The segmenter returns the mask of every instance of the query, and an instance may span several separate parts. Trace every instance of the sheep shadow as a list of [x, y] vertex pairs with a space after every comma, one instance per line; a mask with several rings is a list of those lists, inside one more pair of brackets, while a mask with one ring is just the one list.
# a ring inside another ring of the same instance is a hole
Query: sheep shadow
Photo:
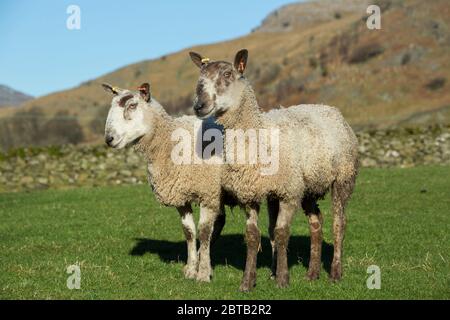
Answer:
[[[246, 246], [243, 234], [228, 234], [220, 236], [211, 248], [211, 262], [213, 267], [217, 265], [227, 265], [232, 266], [243, 271], [245, 267], [246, 251]], [[185, 241], [181, 241], [173, 242], [165, 240], [150, 239], [144, 238], [135, 238], [136, 243], [129, 253], [131, 256], [142, 256], [147, 253], [154, 254], [158, 254], [160, 259], [165, 263], [180, 262], [186, 262], [187, 258], [187, 247]], [[290, 237], [288, 249], [288, 262], [289, 268], [299, 263], [308, 269], [310, 257], [310, 237], [306, 236], [294, 236]], [[262, 252], [258, 253], [258, 267], [265, 267], [270, 268], [272, 259], [270, 241], [268, 237], [262, 236], [261, 239]], [[333, 256], [334, 246], [324, 242], [322, 244], [322, 263], [325, 270], [329, 275], [331, 268], [331, 264]]]

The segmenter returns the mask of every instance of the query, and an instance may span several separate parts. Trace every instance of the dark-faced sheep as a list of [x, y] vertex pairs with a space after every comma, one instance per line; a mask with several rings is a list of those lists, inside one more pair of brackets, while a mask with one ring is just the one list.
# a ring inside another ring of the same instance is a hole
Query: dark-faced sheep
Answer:
[[256, 275], [256, 258], [260, 242], [260, 234], [257, 225], [259, 204], [266, 196], [274, 200], [269, 203], [270, 224], [269, 231], [274, 253], [277, 257], [276, 268], [276, 277], [279, 288], [289, 285], [289, 277], [287, 259], [287, 248], [292, 218], [300, 204], [308, 217], [311, 236], [311, 256], [307, 278], [316, 279], [319, 275], [321, 260], [322, 232], [323, 219], [316, 200], [323, 197], [331, 188], [333, 210], [334, 254], [330, 276], [332, 280], [339, 280], [342, 276], [342, 256], [345, 222], [344, 208], [353, 190], [358, 165], [356, 136], [339, 111], [333, 107], [322, 105], [301, 105], [275, 110], [265, 113], [260, 111], [253, 89], [244, 75], [248, 54], [247, 50], [241, 50], [236, 54], [234, 64], [223, 61], [210, 61], [196, 53], [190, 52], [192, 60], [201, 69], [197, 87], [194, 109], [197, 116], [203, 118], [214, 115], [219, 123], [225, 128], [227, 135], [229, 129], [238, 130], [279, 130], [279, 165], [276, 173], [269, 175], [261, 175], [264, 164], [242, 164], [231, 161], [224, 166], [221, 182], [223, 188], [236, 196], [239, 202], [247, 206], [247, 226], [248, 252], [247, 263], [241, 286], [241, 290], [249, 290], [254, 286]]

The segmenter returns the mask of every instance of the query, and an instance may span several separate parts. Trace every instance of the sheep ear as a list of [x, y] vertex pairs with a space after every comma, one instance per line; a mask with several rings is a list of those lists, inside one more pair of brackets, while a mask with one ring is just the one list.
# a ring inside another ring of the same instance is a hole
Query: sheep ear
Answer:
[[104, 89], [106, 91], [114, 95], [118, 95], [120, 90], [116, 87], [111, 86], [110, 84], [104, 83], [103, 82], [102, 86]]
[[248, 51], [247, 49], [243, 49], [236, 53], [234, 62], [234, 66], [239, 73], [243, 74], [246, 67], [248, 56]]
[[195, 52], [189, 52], [189, 54], [191, 58], [195, 65], [196, 65], [200, 68], [205, 64], [207, 59], [205, 59], [199, 54]]
[[143, 99], [147, 102], [150, 102], [151, 98], [150, 85], [149, 83], [143, 83], [139, 88], [138, 86], [138, 90], [142, 99]]

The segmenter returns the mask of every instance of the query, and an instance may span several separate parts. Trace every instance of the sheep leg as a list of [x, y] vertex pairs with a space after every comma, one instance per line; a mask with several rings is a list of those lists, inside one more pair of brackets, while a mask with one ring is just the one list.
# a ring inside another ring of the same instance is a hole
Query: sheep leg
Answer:
[[240, 291], [247, 292], [251, 290], [256, 284], [256, 276], [257, 258], [257, 254], [260, 248], [261, 240], [261, 235], [257, 223], [258, 222], [259, 206], [255, 205], [246, 210], [247, 219], [246, 226], [247, 255], [245, 269], [243, 277], [241, 283], [240, 287]]
[[219, 214], [216, 219], [214, 223], [213, 232], [211, 239], [211, 245], [214, 244], [219, 237], [222, 231], [226, 221], [225, 208], [222, 206]]
[[200, 208], [199, 233], [200, 246], [199, 253], [199, 259], [198, 270], [196, 280], [199, 281], [210, 282], [212, 274], [212, 270], [210, 258], [210, 247], [211, 239], [214, 227], [214, 222], [217, 220], [218, 212], [202, 206]]
[[321, 265], [321, 255], [323, 235], [322, 231], [323, 221], [323, 217], [315, 199], [305, 198], [302, 202], [302, 206], [306, 215], [308, 216], [308, 219], [310, 231], [310, 243], [311, 241], [310, 250], [310, 256], [309, 267], [308, 272], [306, 278], [309, 280], [314, 280], [319, 278], [320, 271]]
[[278, 200], [267, 198], [268, 207], [269, 221], [269, 225], [268, 229], [270, 241], [272, 249], [272, 256], [271, 273], [270, 278], [274, 280], [276, 276], [277, 254], [275, 242], [275, 237], [274, 232], [278, 215], [279, 209], [279, 202]]
[[290, 235], [290, 226], [297, 207], [295, 202], [280, 201], [280, 208], [276, 224], [275, 231], [275, 241], [277, 253], [277, 266], [276, 273], [277, 287], [282, 288], [289, 286], [289, 275], [287, 253], [287, 248]]
[[334, 245], [334, 254], [331, 269], [330, 279], [335, 282], [340, 280], [342, 277], [342, 259], [343, 243], [345, 230], [346, 220], [344, 211], [346, 202], [350, 195], [354, 184], [339, 184], [335, 181], [332, 186], [332, 199], [333, 221]]
[[190, 203], [182, 207], [176, 207], [180, 215], [184, 233], [186, 238], [187, 244], [187, 263], [184, 267], [184, 274], [186, 278], [191, 279], [195, 279], [197, 272], [197, 260], [196, 231], [195, 224], [192, 209]]

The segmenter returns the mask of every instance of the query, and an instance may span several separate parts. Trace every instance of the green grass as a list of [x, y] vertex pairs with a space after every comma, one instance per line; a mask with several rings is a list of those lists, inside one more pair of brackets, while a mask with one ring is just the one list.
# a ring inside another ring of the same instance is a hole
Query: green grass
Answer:
[[[421, 167], [409, 169], [364, 169], [358, 178], [356, 190], [347, 210], [348, 224], [344, 248], [344, 279], [338, 284], [329, 283], [327, 270], [332, 256], [331, 220], [329, 197], [320, 204], [325, 217], [324, 266], [319, 280], [310, 283], [304, 279], [309, 251], [308, 229], [305, 216], [299, 213], [295, 218], [289, 250], [291, 282], [290, 288], [279, 290], [269, 278], [270, 248], [267, 236], [267, 220], [266, 207], [262, 210], [260, 222], [263, 236], [262, 251], [258, 257], [258, 277], [256, 290], [248, 294], [238, 292], [245, 256], [245, 247], [243, 238], [244, 216], [238, 209], [227, 213], [227, 222], [222, 236], [213, 248], [214, 277], [212, 283], [197, 283], [183, 278], [182, 267], [186, 258], [186, 248], [179, 218], [175, 209], [160, 207], [147, 187], [117, 187], [6, 194], [0, 194], [0, 298], [5, 299], [216, 299], [417, 299], [450, 299], [450, 293], [450, 167]], [[81, 290], [68, 290], [66, 267], [77, 263], [81, 266]], [[373, 264], [381, 267], [381, 290], [368, 290], [366, 286], [367, 267]]]

